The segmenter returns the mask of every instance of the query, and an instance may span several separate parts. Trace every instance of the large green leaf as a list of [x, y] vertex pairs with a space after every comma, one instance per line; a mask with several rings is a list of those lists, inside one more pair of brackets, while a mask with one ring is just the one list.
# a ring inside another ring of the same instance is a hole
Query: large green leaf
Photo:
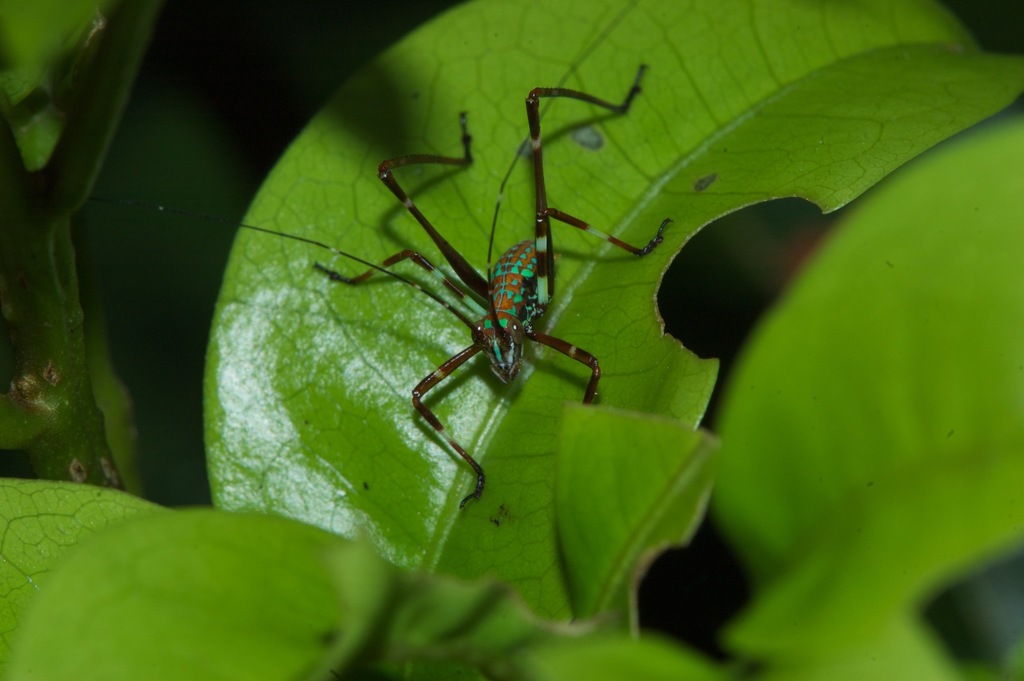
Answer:
[[[13, 636], [28, 605], [46, 585], [50, 573], [67, 551], [85, 537], [102, 528], [136, 514], [157, 511], [159, 507], [122, 492], [71, 483], [1, 479], [0, 485], [0, 608], [0, 675], [5, 668]], [[83, 585], [81, 589], [88, 591], [90, 585]]]
[[202, 679], [206, 681], [367, 678], [367, 665], [378, 665], [379, 678], [403, 678], [417, 662], [421, 672], [444, 671], [438, 678], [471, 678], [472, 670], [483, 670], [492, 678], [532, 681], [570, 681], [590, 665], [586, 678], [600, 681], [620, 679], [622, 670], [640, 669], [653, 679], [718, 679], [723, 675], [700, 657], [656, 640], [636, 641], [619, 634], [588, 638], [586, 628], [555, 625], [535, 619], [505, 586], [490, 580], [465, 582], [448, 577], [410, 573], [385, 563], [373, 550], [301, 523], [267, 516], [194, 510], [131, 521], [93, 538], [61, 564], [27, 616], [11, 662], [9, 679], [152, 680]]
[[947, 581], [996, 553], [1024, 541], [1024, 362], [1024, 277], [1019, 258], [1024, 249], [1024, 177], [1012, 170], [1024, 155], [1024, 122], [1019, 121], [970, 136], [914, 166], [877, 194], [844, 226], [763, 327], [736, 374], [724, 406], [721, 433], [724, 444], [716, 506], [718, 518], [751, 568], [761, 596], [730, 633], [733, 644], [748, 653], [790, 660], [863, 645]]
[[[374, 261], [405, 248], [420, 249], [440, 262], [421, 230], [374, 176], [378, 160], [409, 152], [459, 153], [458, 112], [467, 110], [474, 141], [474, 165], [456, 172], [421, 167], [398, 170], [401, 181], [436, 226], [482, 270], [498, 186], [527, 130], [522, 100], [530, 88], [571, 75], [566, 84], [614, 100], [624, 95], [639, 63], [649, 64], [643, 91], [627, 116], [609, 117], [577, 101], [554, 101], [544, 121], [548, 196], [553, 205], [633, 242], [645, 242], [663, 218], [673, 217], [662, 248], [640, 261], [584, 234], [557, 225], [559, 291], [540, 327], [597, 355], [603, 366], [600, 402], [697, 424], [716, 376], [714, 362], [699, 360], [663, 334], [652, 302], [658, 281], [676, 249], [704, 223], [737, 207], [778, 196], [802, 195], [830, 211], [851, 199], [909, 157], [1008, 103], [1024, 79], [1022, 61], [980, 54], [942, 8], [928, 2], [714, 2], [642, 0], [624, 11], [616, 0], [567, 0], [542, 4], [489, 0], [463, 5], [419, 30], [358, 74], [292, 145], [264, 186], [247, 219], [254, 224], [319, 239]], [[469, 472], [409, 404], [411, 387], [471, 340], [452, 316], [415, 291], [381, 275], [357, 289], [332, 284], [311, 269], [329, 254], [290, 241], [250, 233], [240, 235], [222, 290], [209, 351], [206, 410], [211, 480], [216, 502], [227, 509], [272, 509], [348, 536], [367, 534], [393, 563], [467, 575], [492, 574], [512, 583], [538, 612], [564, 617], [571, 612], [554, 529], [555, 434], [563, 401], [581, 399], [587, 371], [549, 349], [531, 348], [517, 384], [504, 389], [479, 360], [442, 384], [427, 400], [454, 436], [483, 463], [489, 476], [484, 498], [459, 512], [458, 501], [472, 488]], [[524, 160], [511, 176], [497, 227], [499, 248], [531, 236], [532, 177]], [[337, 257], [329, 265], [353, 274], [362, 268]], [[515, 523], [491, 523], [502, 513], [518, 519]]]

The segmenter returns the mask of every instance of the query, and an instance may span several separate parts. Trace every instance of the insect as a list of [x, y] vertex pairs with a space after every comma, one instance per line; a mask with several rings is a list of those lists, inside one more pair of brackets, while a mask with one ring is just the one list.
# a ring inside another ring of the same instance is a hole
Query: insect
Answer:
[[[378, 166], [378, 177], [427, 233], [459, 281], [455, 281], [438, 269], [423, 253], [407, 249], [398, 252], [377, 264], [310, 238], [243, 223], [240, 227], [313, 245], [369, 268], [358, 276], [347, 276], [316, 262], [314, 267], [332, 281], [355, 286], [378, 274], [387, 275], [423, 293], [456, 317], [470, 332], [472, 344], [449, 358], [412, 388], [412, 404], [417, 411], [477, 475], [473, 491], [461, 500], [460, 508], [482, 495], [487, 480], [481, 464], [447, 431], [443, 423], [423, 401], [427, 393], [480, 352], [488, 357], [492, 372], [505, 384], [517, 377], [523, 362], [523, 350], [526, 340], [545, 345], [586, 366], [591, 372], [582, 403], [591, 403], [597, 394], [601, 373], [599, 358], [567, 341], [539, 331], [537, 326], [556, 292], [555, 252], [551, 231], [552, 219], [604, 240], [621, 249], [638, 256], [647, 255], [661, 243], [669, 218], [662, 221], [651, 239], [640, 248], [604, 232], [581, 219], [549, 205], [545, 185], [540, 123], [540, 102], [545, 99], [574, 99], [620, 115], [627, 113], [639, 92], [646, 67], [641, 65], [622, 102], [614, 103], [584, 92], [563, 87], [536, 87], [527, 94], [526, 103], [529, 137], [525, 146], [532, 158], [535, 199], [534, 235], [509, 247], [491, 266], [489, 253], [486, 274], [481, 274], [451, 245], [420, 210], [394, 177], [396, 169], [423, 164], [466, 166], [472, 163], [471, 140], [464, 112], [459, 118], [463, 156], [457, 157], [421, 153], [404, 155], [384, 160]], [[408, 259], [435, 278], [472, 313], [467, 315], [444, 297], [390, 268]], [[491, 244], [493, 248], [494, 230], [492, 226]]]
[[381, 270], [395, 276], [389, 268], [407, 259], [437, 278], [474, 313], [473, 319], [444, 300], [402, 277], [403, 281], [428, 294], [469, 329], [473, 343], [445, 361], [412, 389], [412, 405], [476, 474], [475, 489], [460, 502], [460, 509], [471, 499], [479, 499], [487, 481], [481, 464], [453, 437], [423, 399], [427, 393], [480, 352], [488, 357], [492, 372], [505, 384], [513, 380], [520, 371], [526, 339], [545, 345], [590, 368], [591, 375], [582, 402], [591, 403], [596, 396], [601, 372], [597, 357], [565, 340], [541, 332], [535, 327], [555, 294], [555, 254], [550, 227], [552, 220], [567, 224], [638, 256], [646, 255], [662, 242], [662, 233], [671, 220], [664, 220], [649, 243], [639, 248], [597, 229], [585, 221], [549, 205], [544, 178], [539, 106], [543, 98], [576, 99], [622, 115], [628, 111], [639, 90], [646, 66], [640, 66], [630, 90], [619, 104], [580, 91], [561, 87], [535, 87], [526, 98], [530, 150], [532, 155], [536, 208], [533, 238], [511, 245], [482, 276], [433, 226], [397, 181], [394, 170], [416, 164], [468, 165], [472, 163], [471, 138], [468, 132], [465, 113], [460, 115], [463, 156], [453, 157], [430, 154], [410, 154], [387, 159], [379, 164], [378, 176], [427, 233], [462, 284], [447, 277], [422, 253], [403, 249], [356, 277], [347, 277], [318, 263], [314, 266], [334, 281], [356, 286]]

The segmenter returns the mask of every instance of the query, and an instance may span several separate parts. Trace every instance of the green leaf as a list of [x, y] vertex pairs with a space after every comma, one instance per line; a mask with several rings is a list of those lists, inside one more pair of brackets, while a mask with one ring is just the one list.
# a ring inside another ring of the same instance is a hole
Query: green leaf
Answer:
[[679, 671], [701, 672], [700, 678], [720, 678], [711, 666], [695, 655], [656, 641], [641, 641], [601, 634], [590, 642], [583, 627], [553, 626], [531, 616], [506, 586], [491, 581], [465, 582], [446, 577], [409, 573], [386, 563], [369, 547], [284, 518], [193, 510], [159, 515], [123, 524], [90, 540], [61, 563], [27, 617], [11, 663], [9, 679], [152, 680], [204, 679], [209, 681], [350, 678], [371, 668], [393, 670], [395, 677], [444, 670], [464, 678], [481, 669], [491, 678], [545, 681], [579, 678], [576, 670], [603, 661], [604, 671], [587, 678], [614, 679], [621, 669], [637, 668], [659, 674], [648, 678], [681, 678]]
[[65, 127], [69, 113], [67, 106], [72, 97], [72, 83], [90, 53], [100, 41], [107, 19], [102, 15], [113, 0], [35, 0], [28, 2], [17, 0], [0, 0], [0, 112], [16, 138], [26, 169], [37, 170], [44, 166]]
[[119, 526], [94, 538], [62, 562], [26, 617], [11, 662], [9, 679], [211, 679], [275, 679], [324, 678], [301, 675], [320, 662], [338, 625], [339, 607], [323, 557], [338, 540], [329, 534], [282, 519], [266, 517], [240, 517], [208, 511], [189, 511], [154, 516]]
[[635, 626], [635, 587], [649, 564], [665, 547], [686, 543], [703, 517], [713, 478], [713, 455], [718, 443], [704, 431], [691, 429], [674, 420], [606, 409], [575, 406], [567, 410], [560, 429], [555, 501], [559, 534], [573, 610], [581, 618], [608, 611], [628, 612]]
[[[78, 35], [87, 30], [102, 8], [110, 4], [110, 0], [99, 2], [95, 0], [35, 0], [31, 2], [22, 2], [18, 0], [0, 0], [0, 64], [4, 67], [25, 67], [42, 70], [47, 62], [76, 40]], [[38, 87], [38, 83], [32, 83], [31, 87]]]
[[[527, 666], [521, 658], [536, 646], [557, 644], [554, 629], [533, 617], [511, 593], [507, 586], [490, 580], [466, 582], [447, 577], [419, 573], [409, 574], [385, 563], [369, 547], [339, 543], [328, 558], [344, 615], [344, 626], [331, 657], [331, 668], [337, 672], [363, 664], [405, 665], [404, 678], [446, 678], [467, 676], [468, 668], [480, 670], [491, 678], [526, 678]], [[586, 631], [585, 627], [563, 628], [560, 633], [570, 642]]]
[[[441, 261], [420, 228], [374, 176], [379, 160], [409, 152], [460, 153], [458, 113], [468, 111], [475, 163], [457, 172], [426, 167], [400, 168], [398, 176], [425, 215], [482, 271], [498, 186], [527, 130], [521, 100], [531, 88], [571, 75], [565, 85], [615, 100], [625, 95], [638, 64], [649, 64], [641, 93], [627, 116], [609, 117], [577, 101], [554, 101], [543, 121], [547, 187], [551, 204], [632, 242], [644, 243], [664, 217], [673, 217], [664, 246], [640, 261], [576, 230], [554, 226], [559, 256], [557, 294], [540, 327], [598, 356], [603, 370], [599, 403], [697, 424], [706, 405], [717, 369], [664, 336], [652, 302], [658, 281], [675, 251], [703, 224], [742, 205], [779, 196], [803, 195], [830, 211], [860, 193], [914, 154], [1009, 103], [1024, 81], [1024, 61], [977, 53], [966, 35], [937, 4], [887, 2], [708, 2], [689, 7], [662, 0], [642, 0], [624, 11], [615, 0], [574, 0], [540, 4], [492, 0], [461, 5], [410, 36], [355, 76], [291, 146], [264, 186], [246, 219], [252, 224], [319, 239], [375, 262], [408, 247]], [[393, 563], [468, 576], [492, 574], [514, 585], [531, 607], [548, 616], [568, 617], [572, 612], [555, 532], [555, 440], [563, 401], [580, 401], [588, 371], [551, 349], [530, 347], [522, 376], [509, 388], [497, 385], [483, 361], [472, 362], [428, 395], [426, 403], [487, 470], [488, 486], [481, 501], [457, 510], [472, 484], [468, 469], [410, 406], [410, 389], [471, 339], [451, 314], [408, 287], [379, 275], [357, 289], [334, 284], [311, 269], [315, 260], [355, 275], [361, 266], [285, 239], [248, 233], [239, 236], [221, 293], [210, 346], [206, 390], [207, 437], [214, 500], [223, 508], [273, 510], [349, 536], [367, 534]], [[531, 236], [533, 181], [525, 159], [515, 168], [504, 195], [496, 240], [500, 248]]]
[[954, 669], [940, 643], [931, 631], [915, 618], [896, 617], [886, 623], [866, 639], [858, 641], [838, 654], [817, 656], [814, 650], [804, 650], [808, 654], [795, 658], [790, 658], [766, 668], [757, 681], [862, 681], [866, 679], [927, 679], [931, 681], [965, 681]]
[[[117, 491], [70, 483], [0, 479], [0, 603], [0, 676], [10, 655], [12, 635], [18, 627], [26, 607], [48, 583], [50, 572], [67, 551], [84, 538], [100, 529], [139, 513], [151, 513], [161, 508], [133, 496]], [[88, 590], [89, 586], [80, 584], [79, 589]]]
[[760, 594], [752, 608], [731, 631], [732, 644], [748, 653], [793, 657], [856, 645], [954, 577], [1024, 540], [1024, 429], [1024, 362], [1024, 282], [1019, 255], [1024, 247], [1024, 179], [1010, 171], [1024, 154], [1024, 122], [1019, 120], [965, 138], [914, 166], [881, 190], [840, 230], [761, 329], [736, 374], [724, 405], [721, 434], [724, 443], [716, 501], [717, 517], [752, 571]]
[[529, 664], [535, 681], [577, 680], [584, 679], [591, 681], [618, 681], [629, 678], [643, 679], [647, 681], [724, 681], [735, 677], [691, 652], [651, 636], [638, 640], [630, 638], [595, 635], [572, 641], [560, 639], [547, 646], [538, 647]]

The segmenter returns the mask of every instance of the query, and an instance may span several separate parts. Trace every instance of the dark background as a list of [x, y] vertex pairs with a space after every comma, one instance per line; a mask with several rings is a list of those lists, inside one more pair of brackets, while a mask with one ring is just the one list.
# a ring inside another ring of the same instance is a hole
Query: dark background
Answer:
[[[166, 5], [125, 117], [94, 195], [157, 204], [238, 220], [264, 177], [291, 139], [352, 73], [406, 33], [452, 4], [438, 0], [396, 0], [371, 4], [331, 0], [299, 0], [286, 6], [267, 0], [170, 0]], [[147, 497], [166, 506], [210, 503], [202, 453], [201, 389], [207, 335], [222, 271], [235, 230], [225, 224], [120, 205], [90, 204], [84, 213], [82, 257], [92, 269], [104, 301], [114, 361], [134, 400], [139, 432], [140, 461]], [[703, 231], [686, 246], [667, 276], [658, 300], [669, 331], [700, 356], [722, 358], [721, 387], [737, 352], [761, 312], [775, 298], [838, 214], [823, 217], [813, 205], [788, 199], [741, 211]], [[708, 525], [689, 549], [670, 552], [653, 566], [641, 590], [641, 621], [715, 653], [714, 632], [741, 607], [747, 594], [741, 571]], [[1024, 636], [1021, 564], [1009, 562], [941, 596], [930, 611], [941, 630], [963, 656], [1000, 656], [1003, 637]], [[949, 2], [986, 50], [1024, 53], [1024, 2]], [[708, 423], [714, 424], [714, 401]]]

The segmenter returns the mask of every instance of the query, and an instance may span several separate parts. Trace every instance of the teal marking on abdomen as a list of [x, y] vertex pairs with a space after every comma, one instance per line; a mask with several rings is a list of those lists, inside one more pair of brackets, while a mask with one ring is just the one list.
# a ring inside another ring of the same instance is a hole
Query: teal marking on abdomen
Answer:
[[490, 283], [496, 313], [501, 317], [507, 315], [517, 318], [527, 329], [531, 328], [533, 321], [543, 314], [544, 308], [540, 303], [537, 292], [536, 267], [536, 250], [531, 239], [519, 243], [507, 250], [495, 264]]

